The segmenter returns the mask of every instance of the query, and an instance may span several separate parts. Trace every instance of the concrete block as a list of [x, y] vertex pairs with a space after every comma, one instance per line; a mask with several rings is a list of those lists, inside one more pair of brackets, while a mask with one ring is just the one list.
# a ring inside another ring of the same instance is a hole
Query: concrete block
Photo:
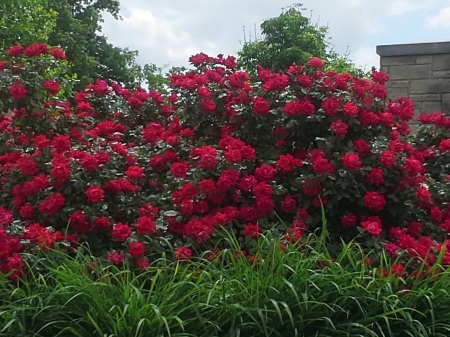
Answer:
[[386, 73], [389, 73], [389, 67], [387, 66], [383, 66], [379, 68], [381, 69], [380, 70]]
[[396, 56], [415, 55], [413, 56], [422, 55], [447, 54], [450, 54], [450, 41], [445, 41], [441, 42], [436, 42], [418, 43], [408, 44], [386, 45], [381, 45], [376, 47], [376, 51], [378, 55], [382, 56], [391, 57]]
[[390, 80], [386, 83], [386, 87], [389, 88], [405, 88], [409, 87], [409, 82], [408, 80], [398, 81], [394, 81]]
[[415, 102], [432, 101], [441, 101], [441, 94], [419, 94], [413, 95], [415, 94], [412, 94], [408, 97]]
[[408, 88], [388, 88], [388, 98], [395, 100], [401, 97], [408, 97]]
[[433, 71], [432, 73], [432, 77], [435, 78], [450, 78], [450, 70], [441, 70], [439, 71]]
[[450, 112], [450, 93], [446, 94], [443, 94], [442, 97], [442, 112], [449, 116]]
[[426, 65], [413, 65], [389, 66], [389, 77], [391, 80], [414, 79], [424, 79], [431, 78], [432, 74], [431, 63]]
[[399, 65], [412, 65], [416, 64], [416, 56], [394, 56], [390, 57], [381, 57], [380, 61], [380, 65], [383, 67], [384, 66]]
[[437, 71], [440, 70], [450, 70], [450, 54], [440, 54], [436, 55], [433, 55], [433, 63], [432, 61], [433, 66], [433, 70]]
[[431, 64], [433, 59], [433, 56], [431, 55], [420, 55], [416, 57], [416, 64]]
[[427, 94], [446, 93], [450, 93], [450, 78], [446, 79], [432, 79], [410, 80], [409, 94]]
[[438, 102], [435, 101], [431, 102], [422, 102], [421, 111], [423, 113], [431, 112], [440, 111], [442, 110], [442, 106], [441, 102]]

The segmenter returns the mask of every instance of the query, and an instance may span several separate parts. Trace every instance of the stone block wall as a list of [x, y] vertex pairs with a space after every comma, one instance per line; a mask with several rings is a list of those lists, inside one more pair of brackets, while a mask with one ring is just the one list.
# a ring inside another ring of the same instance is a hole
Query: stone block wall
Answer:
[[392, 99], [396, 99], [400, 97], [409, 97], [415, 104], [415, 119], [422, 113], [426, 113], [436, 111], [441, 111], [450, 115], [450, 42], [434, 42], [430, 43], [425, 43], [377, 46], [377, 53], [380, 57], [380, 64], [381, 70], [386, 71], [390, 79], [387, 84], [388, 92], [388, 98]]

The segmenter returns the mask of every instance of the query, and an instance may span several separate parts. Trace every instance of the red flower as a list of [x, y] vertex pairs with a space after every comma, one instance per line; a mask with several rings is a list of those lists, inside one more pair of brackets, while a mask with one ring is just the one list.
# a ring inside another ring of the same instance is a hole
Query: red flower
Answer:
[[275, 171], [273, 167], [271, 165], [267, 164], [262, 164], [262, 165], [255, 169], [255, 175], [258, 180], [263, 181], [268, 181], [272, 179], [273, 179]]
[[208, 99], [203, 101], [202, 104], [203, 109], [207, 112], [214, 112], [216, 109], [216, 105], [214, 101]]
[[373, 236], [375, 237], [379, 237], [383, 229], [382, 229], [380, 217], [374, 216], [373, 217], [369, 217], [366, 221], [362, 222], [362, 225], [363, 229]]
[[252, 190], [254, 194], [257, 198], [268, 197], [269, 197], [272, 195], [273, 191], [272, 186], [265, 182], [261, 182], [259, 183], [254, 185], [252, 189]]
[[64, 52], [61, 48], [55, 48], [49, 51], [49, 52], [54, 58], [62, 60], [66, 60], [67, 58], [67, 57]]
[[86, 233], [90, 231], [91, 230], [91, 226], [89, 225], [88, 220], [81, 210], [77, 210], [69, 217], [69, 221], [71, 226], [75, 228], [77, 232], [82, 233]]
[[348, 125], [341, 120], [339, 119], [340, 120], [333, 121], [331, 124], [331, 128], [334, 133], [338, 136], [343, 137], [347, 134], [348, 129]]
[[229, 162], [232, 163], [237, 163], [241, 161], [242, 159], [241, 151], [237, 149], [228, 149], [228, 150], [224, 152], [225, 159]]
[[341, 221], [341, 225], [345, 228], [351, 228], [356, 226], [357, 222], [357, 217], [355, 214], [351, 213], [347, 213], [342, 219]]
[[65, 199], [63, 195], [59, 193], [53, 193], [42, 202], [39, 206], [40, 211], [45, 215], [54, 215], [63, 207], [65, 203]]
[[88, 171], [95, 171], [100, 165], [100, 161], [97, 157], [96, 155], [85, 155], [81, 160], [81, 164], [83, 168], [84, 169]]
[[365, 205], [367, 207], [373, 209], [377, 211], [381, 211], [384, 207], [386, 203], [385, 197], [377, 192], [368, 192], [364, 195]]
[[383, 166], [388, 167], [388, 168], [393, 166], [396, 162], [396, 158], [394, 152], [389, 150], [385, 150], [381, 155], [381, 162]]
[[99, 186], [91, 186], [87, 189], [86, 194], [89, 202], [94, 202], [94, 203], [102, 201], [104, 197], [104, 193], [101, 187]]
[[27, 91], [25, 86], [20, 84], [19, 82], [15, 82], [9, 89], [9, 93], [13, 96], [13, 98], [17, 100], [25, 98], [27, 94]]
[[116, 223], [112, 231], [112, 235], [116, 240], [121, 241], [126, 241], [131, 235], [132, 230], [128, 224], [118, 223]]
[[128, 179], [132, 180], [136, 180], [145, 177], [144, 173], [144, 169], [138, 166], [131, 166], [125, 171], [125, 175], [126, 175]]
[[384, 182], [383, 169], [375, 168], [373, 168], [370, 172], [368, 176], [369, 181], [373, 184], [381, 184]]
[[307, 63], [308, 66], [318, 68], [323, 68], [325, 65], [324, 61], [321, 58], [317, 57], [313, 57], [309, 59]]
[[192, 251], [190, 248], [186, 247], [182, 246], [184, 247], [177, 247], [174, 249], [174, 253], [175, 257], [178, 261], [189, 261], [192, 255]]
[[[4, 208], [0, 208], [0, 226], [1, 226], [5, 227], [12, 223], [14, 219], [13, 216], [12, 212], [9, 211]], [[1, 235], [0, 236], [0, 241], [1, 239]], [[0, 228], [1, 231], [1, 227]], [[1, 232], [0, 233], [1, 234]]]
[[282, 210], [289, 213], [290, 212], [294, 212], [297, 208], [297, 203], [295, 199], [294, 199], [292, 195], [288, 194], [282, 202], [281, 205]]
[[368, 142], [366, 140], [362, 139], [359, 139], [352, 142], [357, 152], [362, 155], [369, 154], [370, 154], [370, 146]]
[[134, 242], [129, 245], [129, 252], [131, 256], [135, 258], [143, 256], [145, 252], [145, 247], [143, 243], [141, 242]]
[[60, 84], [57, 82], [53, 80], [46, 80], [43, 86], [44, 89], [48, 91], [51, 95], [55, 95], [59, 93], [61, 89]]
[[8, 55], [11, 56], [17, 56], [22, 55], [23, 51], [23, 47], [19, 45], [15, 45], [15, 46], [10, 47], [7, 52]]
[[108, 260], [115, 264], [116, 265], [118, 265], [122, 263], [125, 257], [125, 254], [121, 254], [116, 251], [113, 252], [108, 255]]
[[344, 112], [344, 114], [349, 116], [351, 117], [355, 117], [357, 116], [359, 111], [358, 107], [354, 105], [355, 104], [349, 102], [349, 103], [344, 104], [343, 108]]
[[137, 233], [145, 235], [149, 235], [153, 234], [156, 230], [156, 225], [152, 218], [148, 216], [143, 216], [139, 217], [136, 225], [136, 229]]
[[166, 168], [166, 164], [164, 160], [161, 156], [155, 155], [150, 159], [149, 164], [149, 165], [152, 169], [156, 170], [160, 170]]
[[[27, 219], [31, 218], [33, 214], [33, 206], [30, 204], [26, 204], [21, 207], [20, 207], [19, 211], [22, 218]], [[0, 217], [0, 223], [1, 221], [1, 215]]]
[[329, 162], [326, 158], [319, 158], [313, 161], [313, 171], [319, 174], [324, 174], [326, 173], [331, 174], [333, 173], [335, 168], [333, 164]]
[[200, 98], [205, 99], [210, 98], [212, 95], [211, 91], [207, 88], [202, 86], [197, 89], [198, 90], [198, 94]]
[[24, 174], [27, 175], [34, 175], [37, 173], [38, 169], [36, 162], [34, 161], [30, 158], [24, 157], [25, 158], [20, 158], [16, 163], [17, 168]]
[[448, 152], [450, 152], [450, 139], [442, 139], [438, 147], [439, 151], [443, 153]]
[[430, 193], [427, 188], [423, 187], [419, 187], [417, 190], [416, 195], [422, 200], [426, 202], [432, 202], [432, 197]]
[[99, 217], [94, 220], [94, 222], [95, 228], [99, 230], [110, 230], [110, 229], [112, 225], [108, 218], [106, 217]]
[[187, 163], [176, 162], [178, 163], [173, 163], [170, 169], [170, 171], [175, 177], [180, 178], [186, 178], [187, 172], [189, 167], [189, 163], [185, 162]]
[[62, 152], [70, 150], [72, 143], [67, 135], [57, 135], [52, 139], [51, 144], [57, 152]]
[[24, 52], [26, 56], [31, 57], [39, 56], [48, 52], [48, 47], [46, 44], [42, 43], [35, 43], [30, 45], [25, 49], [25, 51]]
[[337, 113], [340, 106], [339, 100], [335, 98], [329, 97], [324, 100], [322, 104], [322, 107], [326, 114], [330, 116], [335, 116]]
[[253, 103], [253, 108], [255, 115], [264, 115], [269, 114], [270, 110], [270, 107], [268, 103], [264, 98], [260, 97], [256, 97]]
[[309, 101], [307, 100], [305, 101], [295, 101], [289, 102], [284, 106], [283, 111], [289, 116], [300, 115], [304, 115], [308, 116], [314, 114], [315, 110], [315, 106]]
[[58, 164], [54, 164], [53, 168], [51, 169], [50, 174], [55, 178], [57, 182], [62, 182], [66, 181], [69, 177], [71, 173], [71, 171], [67, 164], [58, 163], [60, 164], [56, 163]]
[[243, 235], [250, 236], [250, 237], [255, 239], [258, 238], [261, 232], [262, 231], [260, 226], [257, 224], [248, 223], [244, 228], [243, 233]]
[[360, 160], [359, 157], [359, 155], [357, 154], [346, 153], [341, 159], [346, 169], [348, 169], [348, 170], [361, 168], [363, 165]]

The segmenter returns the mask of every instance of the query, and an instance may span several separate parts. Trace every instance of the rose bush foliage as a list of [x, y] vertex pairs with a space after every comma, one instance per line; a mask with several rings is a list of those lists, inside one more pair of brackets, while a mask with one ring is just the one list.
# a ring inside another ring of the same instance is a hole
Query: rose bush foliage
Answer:
[[286, 244], [298, 244], [304, 233], [322, 229], [322, 206], [328, 220], [327, 233], [332, 245], [358, 236], [370, 249], [385, 246], [388, 254], [396, 258], [401, 252], [405, 263], [413, 256], [418, 270], [423, 262], [432, 265], [442, 250], [445, 265], [450, 263], [450, 250], [443, 244], [450, 227], [450, 212], [447, 201], [433, 189], [437, 174], [431, 167], [448, 155], [446, 136], [438, 143], [424, 147], [408, 140], [410, 119], [414, 116], [413, 105], [408, 99], [386, 102], [386, 74], [374, 71], [370, 80], [323, 70], [324, 61], [313, 57], [305, 66], [293, 65], [283, 73], [257, 68], [258, 81], [254, 82], [246, 72], [237, 69], [234, 57], [195, 55], [190, 60], [195, 69], [170, 76], [171, 92], [167, 95], [142, 89], [131, 90], [100, 80], [70, 97], [60, 93], [61, 80], [50, 71], [65, 59], [63, 51], [39, 44], [26, 47], [13, 46], [0, 61], [0, 101], [2, 105], [0, 156], [0, 271], [13, 273], [12, 278], [21, 276], [21, 251], [52, 248], [56, 243], [69, 250], [82, 242], [88, 242], [95, 255], [103, 254], [118, 265], [127, 257], [137, 267], [147, 267], [152, 258], [174, 247], [174, 258], [187, 261], [194, 252], [208, 251], [211, 258], [219, 256], [224, 229], [237, 233], [243, 253], [251, 255], [254, 243], [263, 232], [285, 235]]

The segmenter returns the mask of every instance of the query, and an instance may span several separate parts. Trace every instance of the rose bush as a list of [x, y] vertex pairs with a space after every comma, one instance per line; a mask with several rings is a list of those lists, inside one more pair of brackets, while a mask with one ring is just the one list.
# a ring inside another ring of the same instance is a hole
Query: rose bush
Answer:
[[[305, 66], [294, 65], [281, 74], [258, 68], [258, 82], [252, 82], [248, 74], [237, 69], [234, 57], [195, 55], [190, 60], [195, 69], [170, 76], [171, 92], [167, 95], [141, 89], [129, 90], [117, 84], [100, 80], [73, 95], [58, 95], [61, 80], [51, 70], [51, 65], [63, 58], [62, 51], [41, 45], [24, 48], [15, 45], [2, 60], [4, 75], [0, 77], [0, 97], [4, 111], [14, 111], [11, 116], [5, 114], [1, 117], [0, 170], [1, 206], [0, 210], [1, 272], [15, 271], [20, 276], [20, 251], [38, 246], [46, 251], [57, 243], [68, 249], [86, 241], [96, 255], [106, 254], [113, 263], [120, 264], [127, 256], [137, 268], [147, 266], [152, 258], [174, 246], [174, 257], [187, 261], [192, 255], [192, 250], [205, 251], [223, 245], [220, 227], [238, 235], [243, 251], [251, 255], [255, 241], [265, 230], [284, 234], [286, 241], [296, 244], [305, 232], [322, 228], [322, 205], [326, 214], [331, 244], [339, 245], [341, 237], [348, 241], [358, 235], [371, 248], [380, 248], [385, 242], [389, 254], [396, 256], [403, 251], [420, 262], [434, 263], [450, 227], [448, 205], [437, 198], [427, 180], [427, 151], [408, 141], [408, 122], [413, 116], [413, 104], [407, 99], [386, 103], [385, 73], [374, 71], [370, 80], [323, 70], [323, 61], [314, 59]], [[444, 253], [444, 263], [450, 263], [450, 251]], [[437, 145], [446, 152], [447, 142]], [[30, 54], [27, 49], [40, 50]]]

